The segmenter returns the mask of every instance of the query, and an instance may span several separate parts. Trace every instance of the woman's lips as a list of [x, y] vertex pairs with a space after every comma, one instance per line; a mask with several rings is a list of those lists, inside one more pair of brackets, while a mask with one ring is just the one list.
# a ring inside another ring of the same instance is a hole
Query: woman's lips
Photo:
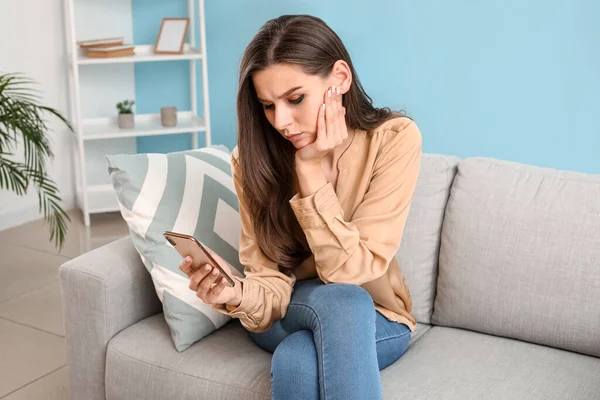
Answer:
[[302, 135], [302, 133], [300, 133], [298, 134], [290, 135], [286, 137], [289, 140], [293, 142], [294, 141], [298, 140]]

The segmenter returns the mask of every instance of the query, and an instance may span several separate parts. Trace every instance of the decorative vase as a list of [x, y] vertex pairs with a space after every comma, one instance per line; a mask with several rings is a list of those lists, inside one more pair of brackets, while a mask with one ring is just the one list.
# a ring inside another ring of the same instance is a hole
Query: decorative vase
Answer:
[[123, 114], [124, 113], [119, 113], [118, 118], [118, 127], [121, 129], [133, 129], [135, 125], [134, 115], [133, 113], [129, 113]]
[[177, 111], [176, 107], [162, 107], [161, 110], [161, 122], [162, 126], [167, 127], [173, 127], [177, 125]]

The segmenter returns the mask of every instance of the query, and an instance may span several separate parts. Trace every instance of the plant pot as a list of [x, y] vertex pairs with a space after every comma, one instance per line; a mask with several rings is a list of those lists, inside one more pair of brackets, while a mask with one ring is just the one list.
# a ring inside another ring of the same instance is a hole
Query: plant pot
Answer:
[[162, 126], [167, 127], [173, 127], [177, 125], [177, 111], [176, 107], [162, 107], [161, 110], [161, 122]]
[[124, 113], [119, 113], [118, 118], [118, 127], [121, 129], [133, 129], [135, 125], [134, 114], [132, 113], [122, 114]]

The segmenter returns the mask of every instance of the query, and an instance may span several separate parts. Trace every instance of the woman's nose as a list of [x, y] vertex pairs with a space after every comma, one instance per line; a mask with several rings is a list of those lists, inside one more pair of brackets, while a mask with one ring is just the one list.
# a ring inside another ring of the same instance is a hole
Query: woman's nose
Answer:
[[280, 107], [275, 110], [275, 121], [274, 126], [278, 131], [282, 131], [286, 129], [293, 121], [291, 111], [284, 107]]

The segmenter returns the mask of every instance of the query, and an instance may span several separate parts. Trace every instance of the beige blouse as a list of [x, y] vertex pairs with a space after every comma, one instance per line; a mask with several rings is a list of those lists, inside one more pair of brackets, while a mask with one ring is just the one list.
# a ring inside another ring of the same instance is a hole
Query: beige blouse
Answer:
[[338, 164], [339, 172], [335, 189], [330, 182], [310, 196], [301, 199], [297, 193], [289, 202], [305, 234], [313, 255], [293, 269], [281, 267], [266, 258], [258, 246], [242, 190], [241, 175], [237, 162], [239, 155], [236, 147], [232, 155], [232, 170], [239, 203], [242, 230], [240, 241], [240, 261], [245, 267], [245, 279], [234, 277], [242, 300], [239, 306], [213, 305], [213, 309], [239, 319], [247, 331], [266, 332], [273, 323], [285, 316], [295, 282], [318, 277], [325, 283], [346, 283], [360, 285], [370, 294], [378, 311], [389, 320], [406, 324], [413, 332], [417, 323], [412, 313], [412, 302], [408, 286], [394, 257], [398, 250], [419, 173], [422, 151], [422, 136], [416, 124], [406, 117], [398, 117], [382, 124], [368, 135], [364, 130], [353, 130], [351, 144], [341, 156]]

